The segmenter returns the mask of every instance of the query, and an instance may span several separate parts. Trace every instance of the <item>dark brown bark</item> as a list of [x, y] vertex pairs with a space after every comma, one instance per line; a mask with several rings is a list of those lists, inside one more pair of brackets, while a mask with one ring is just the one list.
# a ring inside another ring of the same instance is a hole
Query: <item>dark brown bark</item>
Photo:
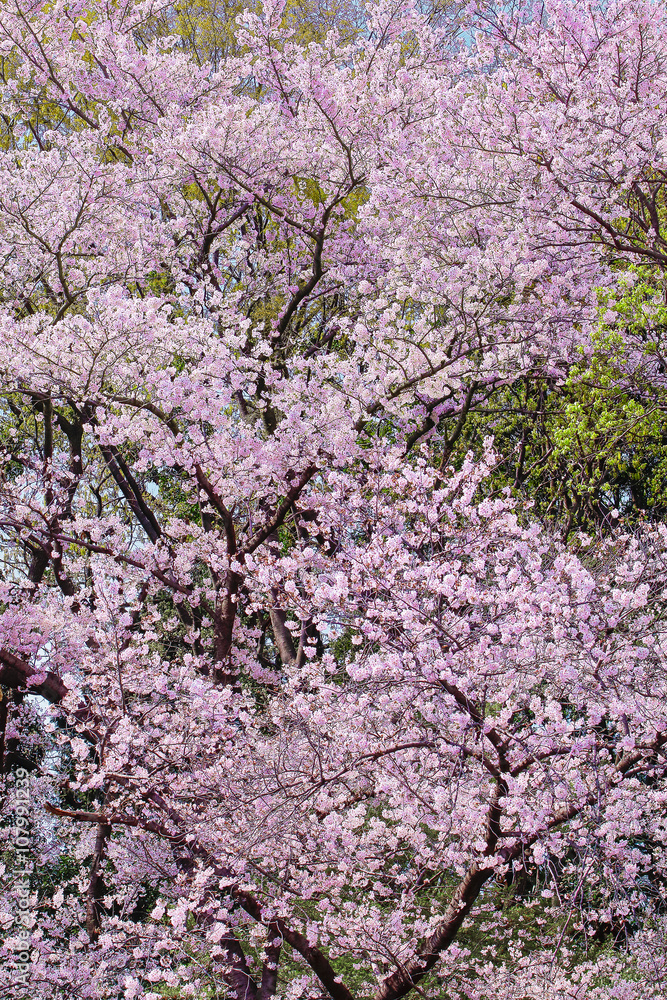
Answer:
[[291, 634], [286, 625], [286, 614], [281, 608], [275, 607], [270, 609], [269, 614], [274, 637], [274, 641], [283, 665], [289, 665], [296, 661], [296, 652]]
[[27, 663], [7, 650], [0, 648], [0, 683], [14, 689], [29, 688], [31, 692], [40, 695], [53, 704], [60, 703], [67, 693], [67, 688], [59, 678], [52, 672], [47, 673], [44, 681], [29, 687], [30, 678], [34, 677], [38, 672]]
[[224, 966], [222, 972], [222, 977], [231, 988], [236, 1000], [254, 1000], [257, 996], [257, 985], [249, 970], [244, 952], [238, 940], [231, 930], [220, 941], [218, 945], [223, 953], [224, 957]]
[[144, 530], [151, 541], [156, 542], [162, 534], [160, 526], [155, 516], [144, 499], [141, 489], [132, 475], [120, 452], [110, 446], [99, 446], [107, 466], [112, 476], [137, 520]]
[[[27, 690], [44, 698], [52, 704], [59, 704], [68, 693], [68, 689], [56, 674], [47, 671], [44, 681], [37, 684], [28, 684], [31, 678], [41, 673], [37, 671], [26, 662], [5, 649], [0, 649], [0, 684], [16, 690]], [[98, 740], [102, 724], [101, 720], [88, 705], [81, 702], [73, 714], [76, 722], [85, 726], [80, 735], [94, 743]]]
[[[166, 839], [181, 851], [189, 853], [190, 858], [202, 860], [212, 871], [217, 879], [227, 882], [235, 878], [232, 870], [216, 861], [209, 851], [194, 838], [187, 836], [181, 817], [154, 789], [140, 794], [141, 798], [160, 809], [173, 824], [177, 824], [182, 828], [173, 831], [156, 822], [122, 814], [107, 814], [59, 809], [47, 803], [45, 807], [49, 813], [81, 822], [125, 825], [142, 828]], [[326, 957], [317, 947], [310, 945], [306, 936], [291, 928], [282, 917], [266, 918], [261, 903], [253, 894], [233, 883], [227, 891], [229, 897], [257, 922], [265, 926], [274, 925], [282, 939], [301, 955], [334, 1000], [354, 1000], [353, 996], [340, 979]], [[249, 991], [236, 1000], [254, 1000], [256, 985], [253, 980]], [[130, 784], [129, 780], [122, 780], [121, 784]]]
[[241, 575], [230, 570], [226, 575], [216, 603], [214, 623], [214, 677], [219, 683], [232, 684], [238, 680], [238, 676], [231, 666], [231, 652], [233, 640], [233, 633], [236, 615], [238, 589], [241, 582]]
[[279, 926], [272, 920], [267, 926], [267, 937], [264, 950], [264, 958], [259, 995], [259, 1000], [272, 1000], [276, 992], [278, 977], [278, 971], [282, 942], [282, 937]]
[[253, 552], [271, 536], [283, 522], [304, 488], [317, 472], [317, 466], [309, 465], [298, 477], [296, 481], [286, 494], [284, 499], [277, 508], [275, 515], [250, 537], [240, 551], [240, 555], [244, 556]]
[[99, 936], [101, 925], [101, 902], [105, 889], [101, 868], [105, 853], [108, 839], [111, 834], [111, 826], [107, 824], [98, 823], [94, 852], [86, 898], [86, 929], [91, 943], [95, 943]]
[[6, 734], [6, 728], [8, 713], [8, 705], [7, 701], [0, 690], [0, 774], [5, 774], [5, 756]]

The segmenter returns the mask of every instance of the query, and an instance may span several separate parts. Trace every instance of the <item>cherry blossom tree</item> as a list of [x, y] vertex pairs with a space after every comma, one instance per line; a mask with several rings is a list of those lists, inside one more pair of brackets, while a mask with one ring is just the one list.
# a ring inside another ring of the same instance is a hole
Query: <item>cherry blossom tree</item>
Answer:
[[0, 367], [3, 372], [0, 621], [4, 810], [11, 819], [22, 787], [10, 755], [18, 746], [31, 770], [33, 879], [29, 961], [18, 965], [16, 853], [5, 852], [3, 986], [9, 996], [304, 998], [401, 997], [664, 997], [667, 753], [664, 592], [667, 531], [662, 524], [564, 542], [510, 493], [488, 487], [497, 458], [489, 440], [481, 458], [450, 464], [466, 418], [516, 376], [561, 378], [591, 352], [601, 289], [611, 298], [627, 266], [663, 268], [662, 172], [667, 12], [660, 2], [458, 8], [440, 18], [411, 4], [373, 3], [353, 36], [335, 28], [310, 44], [279, 2], [237, 18], [234, 51], [210, 63], [194, 57], [170, 11], [148, 2], [88, 5], [7, 3], [0, 29], [4, 134], [0, 166]]

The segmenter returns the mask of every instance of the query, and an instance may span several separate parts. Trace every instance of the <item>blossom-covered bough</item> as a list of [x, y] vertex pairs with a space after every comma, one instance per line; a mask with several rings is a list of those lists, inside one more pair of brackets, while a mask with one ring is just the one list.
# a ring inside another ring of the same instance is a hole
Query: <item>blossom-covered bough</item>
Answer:
[[16, 875], [10, 850], [5, 855], [3, 989], [8, 996], [304, 998], [497, 997], [657, 998], [665, 995], [667, 696], [664, 603], [667, 539], [664, 526], [562, 541], [509, 493], [492, 489], [494, 450], [450, 464], [467, 416], [516, 375], [558, 377], [589, 351], [600, 287], [611, 295], [624, 266], [664, 267], [663, 178], [667, 11], [650, 0], [584, 6], [567, 2], [457, 10], [459, 29], [408, 4], [372, 3], [359, 33], [294, 40], [280, 3], [238, 19], [236, 52], [218, 67], [195, 59], [152, 2], [100, 4], [5, 3], [1, 24], [3, 148], [0, 158], [0, 368], [3, 372], [0, 625], [5, 810], [12, 809], [11, 743], [32, 766], [34, 882], [29, 976], [12, 964]]

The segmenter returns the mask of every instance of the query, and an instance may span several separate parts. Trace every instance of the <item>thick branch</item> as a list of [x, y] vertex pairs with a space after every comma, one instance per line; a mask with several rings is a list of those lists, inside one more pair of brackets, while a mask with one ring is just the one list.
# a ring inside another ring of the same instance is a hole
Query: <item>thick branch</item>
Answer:
[[309, 465], [301, 474], [294, 485], [288, 491], [284, 499], [277, 509], [274, 517], [252, 535], [241, 549], [241, 553], [245, 555], [254, 552], [283, 523], [292, 506], [299, 496], [304, 488], [317, 472], [317, 466]]
[[0, 649], [0, 683], [10, 688], [28, 688], [33, 693], [40, 695], [53, 704], [61, 702], [67, 693], [67, 688], [59, 678], [53, 672], [47, 672], [43, 681], [37, 684], [30, 684], [30, 678], [40, 674], [26, 662], [5, 649]]
[[278, 969], [282, 944], [282, 936], [276, 921], [272, 921], [268, 924], [267, 937], [264, 950], [264, 960], [262, 970], [259, 1000], [272, 1000], [276, 991], [278, 975]]
[[104, 885], [101, 868], [106, 848], [107, 841], [111, 833], [111, 825], [100, 823], [97, 828], [97, 833], [87, 892], [86, 905], [86, 927], [91, 943], [95, 943], [99, 936], [101, 925], [101, 901], [104, 894]]
[[[416, 956], [384, 980], [376, 994], [374, 1000], [398, 1000], [410, 993], [436, 963], [440, 955], [454, 940], [463, 922], [473, 906], [483, 886], [495, 874], [496, 866], [480, 867], [473, 863], [455, 891], [438, 926], [420, 947]], [[657, 751], [667, 743], [667, 733], [660, 733], [649, 747], [640, 749], [628, 754], [617, 763], [604, 789], [598, 787], [582, 800], [578, 800], [553, 815], [547, 826], [547, 831], [552, 830], [575, 817], [626, 776], [646, 756]], [[499, 801], [503, 783], [499, 783], [489, 809], [486, 836], [487, 844], [486, 855], [490, 857], [494, 854], [498, 840], [501, 835], [499, 828]], [[515, 843], [500, 850], [497, 855], [506, 864], [518, 857], [538, 840], [543, 831], [524, 839], [517, 839]]]
[[100, 450], [115, 482], [121, 491], [133, 513], [152, 542], [156, 542], [162, 533], [157, 519], [147, 504], [138, 485], [131, 474], [127, 465], [118, 451], [110, 446], [100, 446]]
[[[179, 822], [180, 829], [173, 832], [157, 822], [117, 813], [109, 815], [83, 811], [69, 811], [47, 804], [46, 809], [51, 814], [76, 820], [80, 822], [118, 824], [145, 829], [169, 840], [171, 844], [186, 850], [195, 858], [201, 859], [212, 871], [218, 880], [231, 881], [235, 876], [232, 870], [216, 861], [209, 850], [195, 838], [186, 834], [182, 820], [178, 813], [167, 804], [158, 792], [144, 792], [141, 797], [161, 809], [172, 822]], [[281, 917], [267, 917], [259, 900], [250, 892], [232, 883], [227, 891], [231, 897], [246, 913], [265, 926], [273, 925], [282, 939], [301, 955], [326, 989], [333, 1000], [355, 1000], [340, 979], [324, 954], [317, 948], [309, 943], [305, 935], [294, 929]], [[128, 780], [122, 776], [113, 776], [122, 783], [127, 784]]]

